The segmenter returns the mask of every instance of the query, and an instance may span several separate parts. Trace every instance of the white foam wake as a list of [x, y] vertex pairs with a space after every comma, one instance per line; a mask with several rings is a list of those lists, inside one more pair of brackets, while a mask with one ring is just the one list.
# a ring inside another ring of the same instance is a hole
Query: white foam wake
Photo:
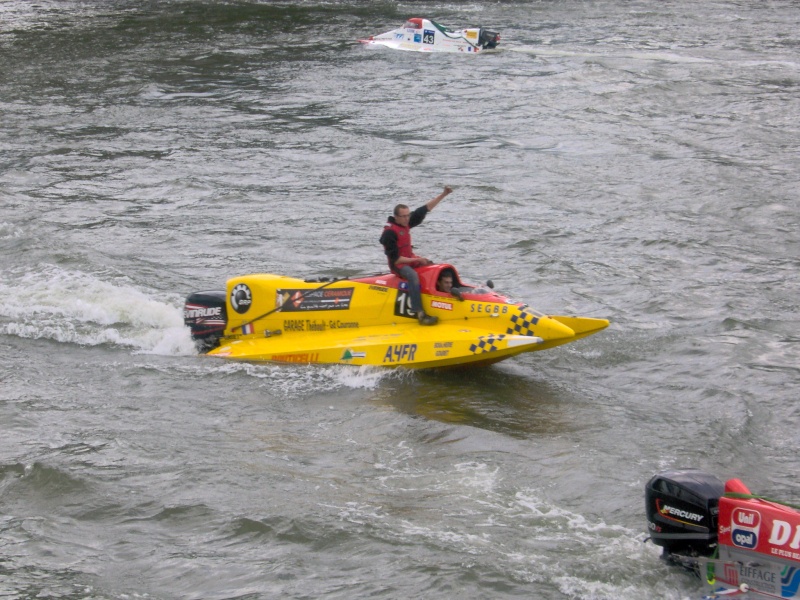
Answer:
[[139, 352], [167, 355], [182, 355], [195, 353], [188, 330], [182, 325], [181, 298], [166, 295], [155, 297], [156, 293], [143, 291], [125, 279], [110, 280], [99, 275], [67, 270], [51, 265], [45, 265], [33, 271], [5, 271], [0, 273], [0, 333], [33, 339], [51, 339], [59, 342], [86, 345], [112, 344], [132, 348]]

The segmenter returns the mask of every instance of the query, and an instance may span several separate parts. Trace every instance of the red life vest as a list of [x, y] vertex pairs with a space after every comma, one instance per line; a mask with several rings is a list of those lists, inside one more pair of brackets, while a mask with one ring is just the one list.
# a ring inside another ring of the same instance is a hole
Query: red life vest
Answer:
[[[397, 237], [397, 244], [400, 257], [411, 258], [415, 258], [416, 256], [413, 252], [411, 236], [409, 227], [400, 225], [394, 222], [390, 222], [385, 225], [384, 230], [390, 230], [394, 231]], [[398, 267], [392, 262], [391, 258], [388, 259], [390, 269], [394, 272], [398, 272]], [[416, 265], [412, 264], [410, 266], [414, 267]]]

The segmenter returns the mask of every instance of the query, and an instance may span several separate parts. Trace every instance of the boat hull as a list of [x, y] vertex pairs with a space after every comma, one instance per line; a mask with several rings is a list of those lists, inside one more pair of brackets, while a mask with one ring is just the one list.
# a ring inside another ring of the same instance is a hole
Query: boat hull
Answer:
[[800, 598], [800, 510], [752, 496], [748, 494], [734, 494], [721, 498], [719, 505], [719, 554], [714, 571], [717, 582], [735, 589], [746, 589], [765, 596], [781, 598]]
[[210, 352], [211, 355], [233, 359], [305, 364], [310, 363], [367, 365], [392, 367], [435, 368], [472, 364], [490, 364], [536, 348], [544, 342], [538, 337], [493, 335], [484, 329], [449, 325], [423, 328], [417, 325], [402, 324], [392, 327], [390, 333], [379, 327], [367, 328], [361, 334], [354, 337], [337, 335], [334, 331], [319, 336], [255, 338], [233, 340]]

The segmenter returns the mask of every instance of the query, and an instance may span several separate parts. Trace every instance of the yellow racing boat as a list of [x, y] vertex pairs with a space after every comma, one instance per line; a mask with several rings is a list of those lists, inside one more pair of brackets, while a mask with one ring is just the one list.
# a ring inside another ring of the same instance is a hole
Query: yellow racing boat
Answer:
[[[610, 325], [607, 319], [540, 314], [525, 304], [512, 301], [489, 288], [462, 283], [455, 268], [447, 263], [418, 268], [424, 311], [440, 320], [435, 326], [421, 326], [411, 309], [406, 281], [393, 274], [330, 280], [305, 280], [270, 274], [253, 274], [231, 278], [225, 291], [196, 292], [188, 296], [184, 308], [184, 320], [200, 350], [211, 356], [236, 360], [304, 364], [346, 364], [423, 369], [447, 367], [488, 365], [522, 353], [547, 349], [574, 341], [600, 331]], [[436, 283], [444, 269], [450, 270], [460, 297], [436, 290]]]

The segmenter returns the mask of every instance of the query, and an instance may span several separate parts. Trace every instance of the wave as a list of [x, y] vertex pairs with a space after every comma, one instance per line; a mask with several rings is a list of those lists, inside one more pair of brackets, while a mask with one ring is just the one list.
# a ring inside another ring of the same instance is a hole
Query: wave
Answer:
[[176, 295], [161, 294], [161, 298], [153, 297], [158, 293], [143, 291], [123, 277], [111, 282], [101, 275], [65, 269], [50, 265], [43, 265], [34, 270], [21, 271], [11, 269], [0, 273], [0, 333], [31, 339], [47, 339], [59, 342], [91, 346], [107, 344], [129, 348], [141, 353], [165, 355], [190, 355], [196, 353], [188, 329], [183, 326], [181, 307], [182, 299]]
[[174, 373], [181, 373], [193, 377], [206, 377], [218, 378], [241, 375], [263, 381], [259, 386], [268, 387], [271, 395], [283, 398], [294, 398], [318, 395], [321, 390], [326, 392], [326, 401], [331, 401], [337, 390], [372, 390], [378, 388], [380, 383], [388, 379], [399, 380], [414, 376], [414, 372], [403, 370], [393, 370], [371, 366], [339, 365], [289, 365], [273, 363], [257, 363], [232, 361], [204, 356], [204, 360], [181, 365], [146, 365], [147, 368], [166, 369]]

